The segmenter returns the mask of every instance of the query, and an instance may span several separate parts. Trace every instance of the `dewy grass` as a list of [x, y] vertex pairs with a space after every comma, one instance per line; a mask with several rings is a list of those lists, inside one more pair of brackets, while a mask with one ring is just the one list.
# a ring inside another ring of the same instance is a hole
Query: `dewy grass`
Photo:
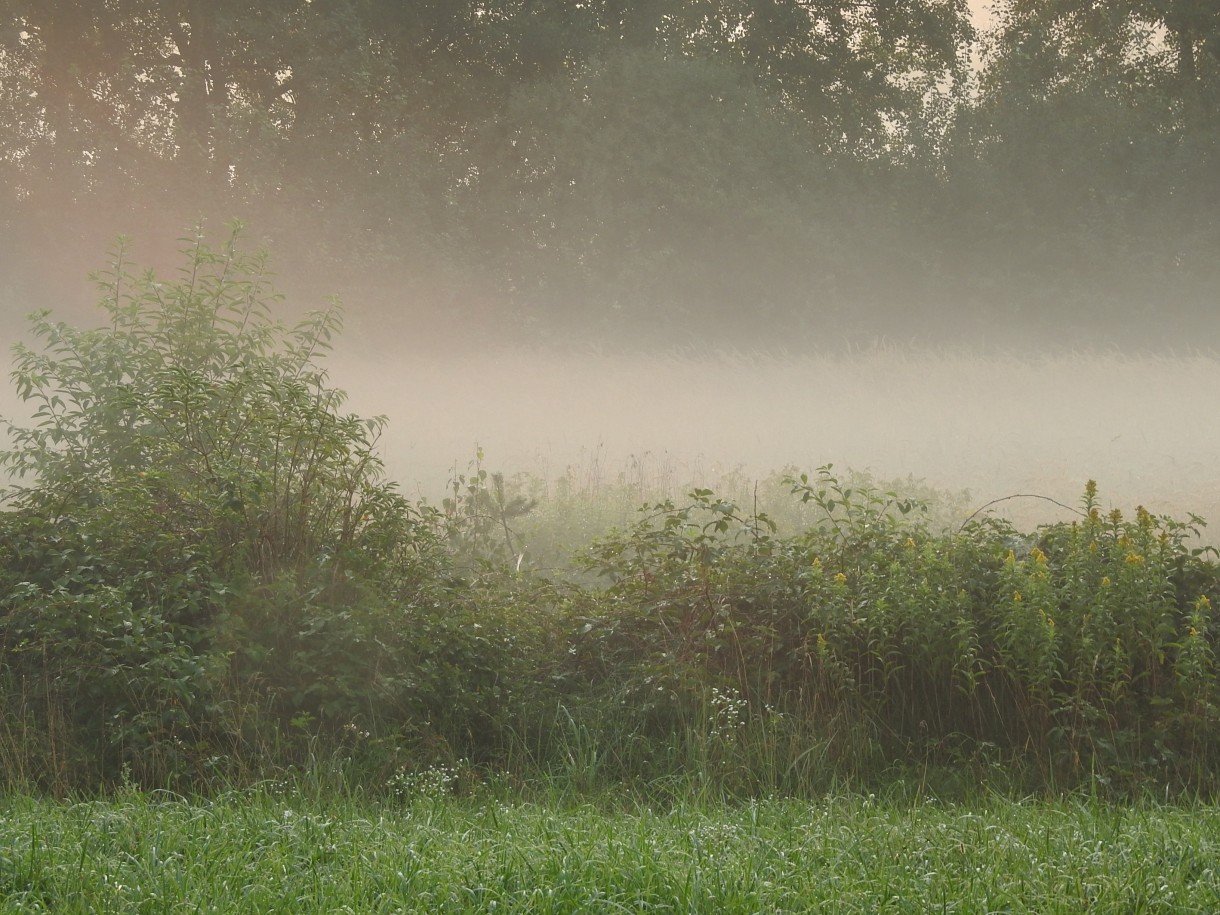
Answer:
[[433, 799], [406, 806], [337, 800], [325, 803], [260, 792], [230, 795], [204, 804], [128, 792], [106, 802], [61, 804], [14, 796], [0, 802], [0, 902], [4, 912], [108, 913], [225, 912], [243, 913], [377, 912], [926, 912], [1207, 912], [1220, 905], [1220, 811], [1213, 807], [1107, 806], [1084, 800], [1017, 802], [994, 799], [968, 806], [884, 803], [870, 796], [831, 797], [816, 803], [766, 801], [733, 807], [685, 805], [662, 812]]

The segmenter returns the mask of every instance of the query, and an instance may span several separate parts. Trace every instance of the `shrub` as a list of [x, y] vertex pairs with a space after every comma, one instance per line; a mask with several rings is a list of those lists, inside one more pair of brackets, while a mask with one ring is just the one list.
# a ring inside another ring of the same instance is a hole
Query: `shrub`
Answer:
[[351, 769], [382, 790], [427, 771], [513, 766], [515, 776], [543, 773], [585, 791], [636, 779], [744, 794], [817, 791], [835, 783], [951, 772], [1003, 777], [1023, 789], [1084, 785], [1213, 792], [1220, 788], [1220, 686], [1216, 664], [1220, 576], [1206, 551], [1194, 547], [1201, 521], [1099, 512], [1095, 484], [1087, 486], [1079, 520], [1020, 537], [1005, 521], [972, 519], [956, 531], [932, 527], [920, 501], [882, 490], [862, 476], [786, 475], [785, 525], [705, 488], [648, 505], [635, 523], [593, 542], [567, 585], [534, 573], [513, 524], [535, 508], [522, 483], [483, 470], [481, 455], [440, 508], [408, 503], [384, 477], [375, 449], [381, 420], [347, 415], [320, 362], [340, 324], [335, 306], [290, 329], [274, 319], [264, 257], [241, 254], [236, 229], [217, 252], [193, 237], [176, 281], [131, 273], [122, 250], [100, 282], [105, 326], [81, 331], [36, 314], [32, 329], [44, 348], [17, 347], [15, 384], [34, 411], [33, 426], [8, 426], [13, 445], [0, 459], [15, 478], [0, 523], [0, 760], [8, 777], [61, 791], [126, 780], [196, 787], [307, 762], [318, 772]]
[[13, 446], [0, 459], [15, 478], [0, 556], [0, 643], [11, 698], [20, 695], [28, 720], [68, 720], [82, 756], [98, 760], [81, 777], [113, 778], [122, 764], [155, 779], [205, 776], [204, 763], [251, 747], [251, 716], [271, 714], [271, 723], [308, 720], [333, 729], [359, 715], [378, 719], [400, 711], [415, 686], [401, 665], [410, 657], [401, 634], [418, 614], [434, 615], [450, 575], [434, 512], [409, 505], [384, 478], [374, 446], [382, 421], [341, 413], [344, 398], [319, 364], [341, 322], [336, 305], [290, 328], [271, 317], [278, 298], [269, 286], [264, 255], [242, 254], [237, 227], [218, 251], [198, 237], [186, 240], [183, 267], [175, 281], [131, 272], [121, 245], [109, 271], [99, 275], [105, 326], [83, 331], [35, 314], [32, 331], [44, 348], [16, 347], [16, 389], [34, 411], [33, 426], [8, 425]]
[[[822, 523], [797, 536], [775, 537], [768, 518], [747, 514], [706, 490], [692, 491], [690, 504], [659, 503], [633, 527], [600, 540], [585, 561], [611, 582], [603, 593], [586, 593], [582, 616], [574, 621], [571, 673], [620, 733], [687, 745], [683, 766], [705, 760], [709, 738], [720, 736], [726, 706], [751, 736], [733, 745], [749, 764], [753, 787], [809, 790], [827, 777], [880, 779], [882, 772], [936, 765], [989, 772], [999, 763], [1023, 787], [1071, 786], [1082, 783], [1212, 789], [1217, 786], [1215, 618], [1216, 567], [1191, 543], [1197, 528], [1138, 510], [1133, 521], [1097, 512], [1095, 485], [1088, 486], [1080, 523], [1048, 526], [1034, 538], [1019, 538], [1003, 521], [972, 522], [955, 533], [933, 534], [896, 495], [842, 484], [824, 467], [816, 479], [790, 478], [794, 495], [823, 509]], [[822, 772], [803, 770], [807, 754], [816, 750]]]

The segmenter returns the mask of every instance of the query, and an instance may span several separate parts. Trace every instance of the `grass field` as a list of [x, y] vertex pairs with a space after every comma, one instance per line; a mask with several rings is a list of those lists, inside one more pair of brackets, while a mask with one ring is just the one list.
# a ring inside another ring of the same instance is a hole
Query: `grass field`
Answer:
[[684, 806], [659, 811], [627, 803], [616, 809], [428, 798], [389, 805], [256, 791], [200, 802], [126, 792], [111, 800], [63, 804], [10, 796], [0, 801], [0, 908], [6, 912], [111, 913], [227, 912], [234, 913], [648, 912], [729, 913], [835, 912], [1074, 913], [1214, 912], [1220, 904], [1220, 811], [1212, 807], [1108, 806], [1081, 799], [1018, 802], [993, 799], [964, 806], [879, 801], [870, 796], [833, 796], [814, 804], [775, 800], [736, 806]]

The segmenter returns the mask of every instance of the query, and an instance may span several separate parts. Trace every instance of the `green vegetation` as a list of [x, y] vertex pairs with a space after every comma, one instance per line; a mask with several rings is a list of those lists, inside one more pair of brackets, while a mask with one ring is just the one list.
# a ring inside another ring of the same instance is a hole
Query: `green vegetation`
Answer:
[[[242, 254], [236, 233], [217, 249], [190, 237], [177, 274], [133, 273], [122, 247], [101, 276], [103, 326], [86, 331], [37, 313], [12, 375], [33, 421], [7, 425], [0, 466], [9, 476], [0, 522], [0, 909], [22, 912], [311, 911], [1216, 911], [1220, 775], [1220, 570], [1196, 519], [1104, 510], [1090, 482], [1074, 520], [1025, 532], [943, 495], [825, 467], [657, 496], [637, 486], [504, 479], [478, 458], [436, 506], [406, 498], [383, 474], [379, 421], [349, 414], [321, 364], [341, 321], [338, 307], [283, 325], [263, 257]], [[977, 35], [960, 0], [589, 0], [376, 0], [185, 4], [0, 1], [0, 301], [72, 306], [64, 277], [119, 227], [141, 225], [153, 240], [192, 220], [246, 214], [296, 255], [287, 283], [353, 290], [353, 322], [386, 340], [442, 330], [460, 348], [483, 340], [813, 349], [877, 337], [1047, 339], [1073, 348], [1213, 339], [1220, 277], [1220, 12], [1213, 0], [996, 0], [993, 29]]]
[[0, 759], [7, 784], [66, 794], [128, 783], [204, 793], [292, 773], [403, 788], [434, 766], [460, 770], [471, 784], [498, 777], [575, 797], [643, 783], [655, 798], [813, 796], [835, 786], [874, 787], [906, 781], [941, 797], [990, 790], [1211, 795], [1220, 787], [1220, 681], [1215, 664], [1220, 578], [1210, 550], [1195, 546], [1201, 521], [1101, 512], [1091, 483], [1075, 521], [1023, 535], [1002, 521], [980, 516], [947, 529], [928, 521], [925, 501], [824, 469], [782, 477], [790, 502], [780, 524], [755, 504], [749, 511], [705, 488], [646, 506], [631, 524], [605, 533], [571, 558], [572, 575], [543, 574], [522, 553], [524, 521], [540, 511], [531, 495], [476, 464], [439, 507], [410, 503], [383, 479], [374, 444], [380, 423], [346, 415], [319, 362], [339, 321], [335, 309], [288, 328], [270, 318], [264, 258], [242, 255], [235, 232], [218, 251], [189, 238], [178, 280], [132, 274], [120, 255], [100, 279], [105, 326], [85, 332], [35, 316], [41, 350], [18, 347], [15, 383], [36, 414], [32, 428], [12, 427], [4, 463], [18, 479], [0, 521]]
[[968, 805], [909, 804], [833, 795], [813, 803], [768, 800], [732, 807], [604, 808], [422, 798], [383, 804], [348, 798], [307, 799], [262, 788], [195, 803], [122, 791], [112, 800], [63, 805], [20, 798], [0, 800], [0, 901], [9, 912], [158, 913], [183, 909], [242, 913], [385, 912], [907, 912], [1213, 912], [1220, 894], [1215, 862], [1220, 851], [1220, 813], [1214, 807], [1107, 806], [1078, 801], [1023, 803], [993, 799]]
[[358, 720], [431, 739], [429, 716], [495, 737], [502, 678], [514, 664], [514, 639], [530, 637], [524, 622], [513, 636], [491, 637], [504, 606], [479, 610], [475, 590], [458, 580], [444, 542], [441, 513], [409, 504], [383, 481], [373, 447], [379, 423], [339, 413], [342, 398], [315, 363], [338, 323], [333, 309], [290, 330], [271, 320], [261, 258], [242, 257], [231, 238], [219, 253], [191, 239], [180, 280], [162, 283], [152, 273], [133, 277], [120, 257], [101, 280], [106, 327], [82, 332], [36, 315], [34, 326], [46, 352], [17, 348], [18, 391], [36, 409], [33, 427], [9, 430], [15, 447], [3, 456], [11, 472], [32, 482], [11, 494], [14, 510], [3, 515], [3, 628], [7, 774], [52, 786], [111, 780], [125, 764], [143, 780], [203, 783], [236, 764], [266, 757], [265, 742], [298, 733], [311, 740]]

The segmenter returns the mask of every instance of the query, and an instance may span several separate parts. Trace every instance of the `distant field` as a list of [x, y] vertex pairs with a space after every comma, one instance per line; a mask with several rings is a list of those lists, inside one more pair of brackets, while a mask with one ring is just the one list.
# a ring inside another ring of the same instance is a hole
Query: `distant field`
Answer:
[[1215, 807], [1107, 806], [1080, 801], [1028, 802], [991, 801], [967, 806], [878, 802], [867, 796], [830, 797], [812, 804], [776, 800], [737, 806], [605, 809], [481, 801], [422, 800], [408, 807], [333, 799], [318, 801], [256, 793], [191, 804], [164, 796], [126, 794], [114, 801], [61, 804], [18, 797], [0, 798], [0, 909], [11, 912], [104, 913], [230, 912], [235, 913], [596, 913], [600, 912], [735, 913], [857, 912], [1054, 913], [1213, 912], [1220, 904], [1220, 814]]
[[[824, 463], [870, 471], [883, 480], [913, 476], [950, 491], [970, 490], [972, 508], [1013, 493], [1037, 493], [1075, 506], [1088, 478], [1099, 481], [1103, 503], [1130, 510], [1141, 503], [1158, 514], [1194, 512], [1220, 520], [1220, 426], [1211, 419], [1220, 400], [1220, 360], [1212, 356], [1127, 356], [1113, 352], [1036, 357], [881, 349], [831, 357], [561, 355], [517, 350], [356, 358], [341, 340], [333, 379], [352, 393], [352, 408], [391, 418], [383, 449], [390, 471], [409, 490], [436, 495], [454, 468], [464, 469], [480, 443], [491, 470], [523, 471], [552, 479], [567, 472], [593, 486], [626, 478], [673, 487], [715, 480], [731, 469], [762, 477], [789, 464], [809, 471]], [[1018, 499], [1000, 509], [1023, 526], [1071, 517], [1044, 502]]]
[[[790, 465], [808, 471], [831, 461], [839, 468], [870, 470], [879, 481], [913, 476], [943, 490], [971, 493], [962, 512], [1014, 493], [1036, 493], [1075, 506], [1087, 479], [1097, 479], [1104, 504], [1130, 510], [1140, 503], [1156, 513], [1197, 513], [1220, 522], [1220, 428], [1213, 416], [1220, 399], [1220, 360], [1213, 356], [1129, 356], [1111, 352], [1029, 357], [948, 350], [942, 353], [883, 348], [835, 356], [775, 358], [745, 355], [618, 356], [505, 349], [489, 352], [391, 350], [381, 341], [363, 345], [351, 336], [340, 338], [331, 363], [333, 382], [351, 392], [351, 410], [390, 417], [382, 451], [391, 474], [408, 493], [438, 498], [453, 471], [465, 471], [478, 445], [484, 448], [488, 470], [531, 474], [550, 482], [563, 475], [588, 488], [627, 482], [644, 491], [673, 491], [692, 483], [712, 485], [732, 471], [759, 478]], [[1023, 527], [1071, 517], [1045, 501], [1014, 500], [998, 508]], [[8, 383], [0, 393], [0, 413], [17, 411]]]

